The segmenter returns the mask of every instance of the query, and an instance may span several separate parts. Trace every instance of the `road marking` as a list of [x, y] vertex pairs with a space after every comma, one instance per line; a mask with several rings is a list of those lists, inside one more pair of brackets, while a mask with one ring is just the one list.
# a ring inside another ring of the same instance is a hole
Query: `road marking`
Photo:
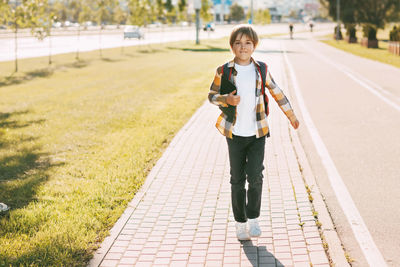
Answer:
[[399, 97], [394, 96], [389, 92], [385, 90], [380, 86], [365, 78], [343, 65], [335, 63], [325, 56], [318, 52], [312, 50], [303, 43], [305, 42], [301, 42], [301, 45], [307, 50], [314, 55], [335, 68], [349, 77], [376, 96], [394, 108], [398, 111], [400, 111], [400, 106], [387, 97], [382, 94], [387, 94], [393, 99], [399, 100]]
[[339, 203], [349, 223], [365, 257], [370, 266], [377, 266], [382, 267], [387, 266], [385, 261], [381, 253], [374, 242], [370, 233], [367, 228], [348, 191], [334, 163], [313, 122], [303, 99], [300, 88], [298, 84], [297, 78], [292, 65], [289, 60], [285, 48], [284, 51], [284, 57], [289, 69], [289, 74], [297, 99], [300, 108], [303, 116], [304, 121], [311, 136], [313, 142], [325, 168], [327, 172], [329, 180]]

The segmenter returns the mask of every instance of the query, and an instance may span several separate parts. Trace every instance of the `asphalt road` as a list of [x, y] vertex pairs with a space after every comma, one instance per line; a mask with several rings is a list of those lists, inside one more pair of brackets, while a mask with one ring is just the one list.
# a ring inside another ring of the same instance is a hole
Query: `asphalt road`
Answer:
[[[262, 53], [275, 53], [280, 50], [284, 62], [284, 50], [296, 75], [299, 88], [312, 120], [336, 167], [376, 245], [383, 256], [388, 266], [400, 266], [400, 192], [400, 115], [400, 69], [384, 64], [348, 54], [316, 41], [310, 33], [295, 34], [295, 39], [291, 40], [285, 37], [263, 40]], [[288, 89], [296, 112], [301, 119], [299, 134], [317, 180], [318, 186], [325, 199], [340, 238], [349, 256], [354, 259], [353, 266], [369, 266], [333, 190], [323, 162], [316, 149], [306, 125], [293, 90], [293, 86], [289, 83]], [[288, 65], [285, 72], [290, 76]]]

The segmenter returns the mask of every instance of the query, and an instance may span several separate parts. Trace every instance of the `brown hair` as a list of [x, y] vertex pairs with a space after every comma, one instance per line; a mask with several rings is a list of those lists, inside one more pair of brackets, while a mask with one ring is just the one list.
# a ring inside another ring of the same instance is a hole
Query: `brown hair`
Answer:
[[241, 39], [242, 35], [246, 35], [253, 43], [254, 47], [256, 47], [259, 41], [258, 36], [256, 32], [251, 25], [247, 24], [242, 24], [234, 27], [231, 33], [229, 42], [231, 47], [233, 47], [233, 45], [239, 34]]

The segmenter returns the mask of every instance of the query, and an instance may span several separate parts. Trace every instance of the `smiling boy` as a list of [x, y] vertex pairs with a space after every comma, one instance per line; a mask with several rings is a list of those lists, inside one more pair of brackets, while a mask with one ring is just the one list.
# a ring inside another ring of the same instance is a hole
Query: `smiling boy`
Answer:
[[[230, 175], [232, 207], [236, 224], [236, 232], [238, 240], [248, 240], [252, 237], [257, 237], [261, 235], [261, 230], [257, 220], [260, 214], [263, 176], [265, 140], [266, 136], [269, 137], [269, 129], [267, 119], [268, 112], [267, 101], [267, 96], [263, 87], [267, 88], [294, 128], [298, 129], [299, 123], [288, 100], [281, 90], [274, 81], [265, 63], [256, 61], [251, 57], [258, 44], [258, 35], [250, 25], [238, 25], [233, 29], [229, 40], [231, 49], [235, 58], [217, 69], [208, 97], [210, 102], [218, 106], [223, 111], [217, 120], [216, 127], [226, 138], [228, 146], [230, 165]], [[223, 76], [236, 86], [236, 90], [228, 94], [221, 94], [221, 80]], [[227, 109], [234, 109], [234, 117], [228, 114]], [[248, 190], [244, 187], [247, 179], [248, 183]]]

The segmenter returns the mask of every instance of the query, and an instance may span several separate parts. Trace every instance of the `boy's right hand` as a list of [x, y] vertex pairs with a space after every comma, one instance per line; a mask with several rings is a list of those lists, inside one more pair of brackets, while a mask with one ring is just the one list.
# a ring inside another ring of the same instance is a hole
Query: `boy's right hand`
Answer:
[[228, 95], [226, 100], [227, 104], [234, 106], [237, 106], [239, 104], [240, 100], [240, 96], [236, 95], [235, 96], [236, 90], [233, 91]]

